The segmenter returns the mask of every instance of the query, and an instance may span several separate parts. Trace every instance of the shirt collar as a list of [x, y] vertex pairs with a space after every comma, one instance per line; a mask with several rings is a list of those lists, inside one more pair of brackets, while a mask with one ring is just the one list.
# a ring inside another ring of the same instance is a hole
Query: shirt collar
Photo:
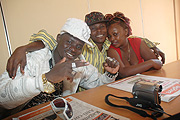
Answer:
[[[105, 51], [108, 50], [110, 45], [111, 45], [111, 43], [107, 38], [103, 44], [103, 50], [101, 51]], [[91, 38], [90, 37], [89, 42], [91, 42], [92, 43], [94, 47], [92, 47], [88, 45], [86, 45], [88, 49], [92, 49], [96, 47], [97, 49], [97, 46]]]

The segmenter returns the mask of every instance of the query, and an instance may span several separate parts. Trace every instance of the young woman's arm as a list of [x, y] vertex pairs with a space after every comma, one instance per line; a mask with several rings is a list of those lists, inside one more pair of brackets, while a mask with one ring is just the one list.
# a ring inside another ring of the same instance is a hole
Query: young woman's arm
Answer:
[[148, 57], [145, 59], [148, 61], [143, 62], [139, 64], [126, 66], [124, 65], [118, 53], [115, 49], [111, 48], [110, 48], [107, 53], [108, 53], [108, 56], [114, 58], [118, 61], [120, 66], [119, 71], [119, 77], [124, 78], [122, 77], [126, 77], [137, 74], [137, 73], [141, 73], [146, 71], [150, 69], [150, 68], [159, 69], [160, 69], [162, 65], [161, 61], [157, 60], [158, 59], [153, 59], [153, 56], [149, 56], [149, 58], [152, 58], [148, 60], [146, 59], [148, 59]]

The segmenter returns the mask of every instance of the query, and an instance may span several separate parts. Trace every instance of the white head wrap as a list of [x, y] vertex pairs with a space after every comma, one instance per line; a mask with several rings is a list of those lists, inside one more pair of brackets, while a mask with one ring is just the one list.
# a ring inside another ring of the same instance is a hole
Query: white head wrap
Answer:
[[83, 21], [79, 19], [73, 18], [69, 18], [61, 29], [61, 30], [60, 34], [68, 33], [73, 36], [81, 40], [89, 45], [93, 47], [92, 43], [91, 43], [88, 41], [90, 37], [91, 32], [87, 24]]

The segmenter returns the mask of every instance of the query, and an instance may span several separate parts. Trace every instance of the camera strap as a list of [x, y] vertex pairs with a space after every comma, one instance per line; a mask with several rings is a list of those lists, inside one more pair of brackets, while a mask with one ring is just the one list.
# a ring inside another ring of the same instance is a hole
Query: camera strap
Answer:
[[[136, 113], [143, 117], [149, 117], [155, 120], [157, 119], [155, 118], [162, 116], [164, 112], [162, 107], [159, 105], [155, 105], [148, 101], [137, 98], [120, 97], [119, 97], [111, 94], [108, 94], [105, 98], [105, 102], [109, 105], [115, 107], [124, 108]], [[118, 105], [114, 104], [113, 103], [109, 101], [109, 96], [111, 96], [117, 98], [126, 100], [130, 105], [135, 106], [133, 107], [127, 106]], [[151, 115], [146, 112], [146, 111], [135, 108], [134, 107], [139, 107], [140, 108], [149, 110], [154, 111]]]

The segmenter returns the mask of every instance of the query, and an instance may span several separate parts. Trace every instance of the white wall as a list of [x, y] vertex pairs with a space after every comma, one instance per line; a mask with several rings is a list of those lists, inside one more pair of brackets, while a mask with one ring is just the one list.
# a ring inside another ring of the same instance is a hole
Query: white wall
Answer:
[[[133, 35], [148, 37], [151, 41], [160, 42], [159, 48], [166, 53], [166, 63], [168, 63], [176, 60], [177, 58], [176, 44], [175, 29], [174, 9], [173, 2], [176, 1], [177, 9], [179, 10], [179, 0], [1, 0], [10, 37], [11, 46], [14, 52], [15, 48], [21, 45], [27, 44], [31, 34], [38, 32], [41, 28], [45, 29], [55, 37], [60, 30], [61, 26], [63, 25], [67, 18], [71, 17], [75, 17], [84, 20], [84, 16], [91, 11], [100, 11], [105, 14], [108, 13], [113, 13], [117, 11], [121, 11], [128, 17], [131, 19], [131, 26], [133, 30]], [[1, 49], [0, 74], [4, 71], [6, 66], [6, 62], [8, 58], [8, 53], [3, 30], [2, 19], [0, 21], [0, 51]], [[179, 11], [177, 11], [176, 15], [179, 15]], [[141, 6], [142, 8], [142, 15], [141, 17]], [[179, 19], [177, 19], [179, 26]], [[144, 32], [142, 26], [143, 24], [144, 28]], [[142, 16], [143, 20], [144, 25], [142, 22]], [[88, 2], [90, 3], [88, 7]], [[179, 42], [178, 45], [180, 46]]]

